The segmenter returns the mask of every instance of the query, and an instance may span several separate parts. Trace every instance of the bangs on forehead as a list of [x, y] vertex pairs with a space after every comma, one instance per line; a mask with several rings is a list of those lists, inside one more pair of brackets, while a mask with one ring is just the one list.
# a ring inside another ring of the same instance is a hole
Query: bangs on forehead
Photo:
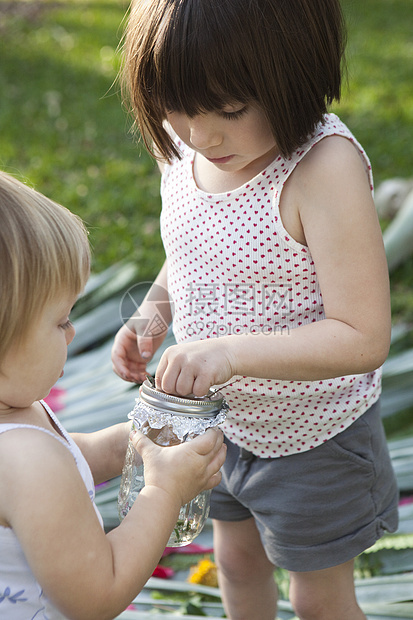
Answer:
[[179, 111], [191, 116], [201, 112], [220, 109], [229, 104], [238, 102], [243, 103], [256, 98], [253, 82], [247, 69], [247, 63], [244, 57], [244, 47], [240, 43], [239, 36], [234, 36], [234, 29], [228, 29], [228, 21], [233, 18], [223, 14], [225, 3], [221, 3], [221, 9], [213, 10], [198, 0], [184, 1], [176, 3], [172, 10], [171, 18], [161, 23], [153, 56], [155, 80], [153, 95], [161, 108], [165, 111]]
[[329, 104], [340, 99], [341, 75], [341, 62], [344, 58], [345, 29], [339, 0], [133, 0], [126, 35], [123, 93], [134, 119], [134, 128], [155, 158], [170, 162], [182, 155], [163, 124], [169, 111], [182, 112], [190, 116], [206, 111], [219, 110], [230, 104], [254, 102], [264, 111], [281, 154], [286, 157], [302, 144], [323, 120]]

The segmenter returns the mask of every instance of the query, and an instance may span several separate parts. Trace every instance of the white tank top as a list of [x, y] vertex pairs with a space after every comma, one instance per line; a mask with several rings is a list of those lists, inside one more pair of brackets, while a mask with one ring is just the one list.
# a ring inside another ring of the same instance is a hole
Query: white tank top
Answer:
[[[288, 333], [290, 329], [325, 318], [323, 301], [314, 264], [309, 249], [293, 239], [283, 227], [279, 210], [280, 197], [285, 183], [300, 161], [313, 146], [327, 136], [341, 135], [353, 143], [363, 161], [372, 191], [373, 184], [370, 164], [366, 154], [349, 130], [336, 115], [329, 114], [308, 141], [288, 159], [278, 158], [252, 180], [235, 190], [213, 195], [198, 188], [193, 177], [194, 151], [178, 140], [183, 157], [166, 166], [162, 177], [162, 200], [161, 231], [168, 262], [168, 289], [174, 304], [174, 334], [178, 343], [233, 334], [266, 333], [270, 339], [273, 331]], [[224, 391], [230, 410], [223, 428], [230, 440], [260, 457], [278, 457], [312, 449], [348, 427], [378, 399], [381, 391], [381, 368], [371, 373], [317, 381], [282, 381], [243, 377]]]
[[[44, 594], [40, 585], [36, 580], [31, 571], [19, 542], [12, 529], [0, 525], [0, 620], [62, 620], [66, 618], [50, 601]], [[92, 501], [100, 522], [103, 528], [103, 520], [94, 502], [95, 492], [93, 477], [87, 462], [77, 445], [70, 437], [46, 403], [42, 401], [41, 402], [46, 411], [64, 437], [59, 437], [53, 432], [41, 427], [23, 424], [0, 424], [0, 433], [6, 432], [21, 428], [27, 428], [46, 433], [62, 443], [72, 454]]]

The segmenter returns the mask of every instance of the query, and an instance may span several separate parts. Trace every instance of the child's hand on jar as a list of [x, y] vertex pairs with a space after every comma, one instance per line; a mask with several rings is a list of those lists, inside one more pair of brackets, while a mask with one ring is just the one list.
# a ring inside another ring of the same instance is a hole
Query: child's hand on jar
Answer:
[[132, 443], [144, 461], [145, 473], [145, 488], [152, 486], [159, 488], [179, 499], [180, 505], [186, 504], [203, 490], [210, 489], [218, 485], [221, 479], [220, 469], [226, 458], [226, 447], [223, 441], [223, 432], [218, 429], [209, 429], [203, 434], [190, 441], [179, 445], [168, 447], [161, 447], [157, 445], [139, 431], [131, 432]]
[[182, 396], [193, 395], [200, 397], [208, 393], [211, 386], [223, 384], [231, 379], [235, 373], [235, 361], [232, 356], [227, 337], [190, 342], [171, 346], [163, 354], [157, 368], [155, 379], [156, 387], [169, 394], [177, 394]]

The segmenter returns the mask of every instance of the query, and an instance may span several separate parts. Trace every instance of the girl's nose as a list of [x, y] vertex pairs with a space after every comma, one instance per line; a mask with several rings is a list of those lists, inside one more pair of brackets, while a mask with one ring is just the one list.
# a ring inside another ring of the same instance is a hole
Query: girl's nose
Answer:
[[220, 145], [222, 141], [222, 135], [217, 126], [215, 120], [208, 115], [198, 115], [190, 119], [190, 141], [194, 148], [205, 149]]
[[66, 331], [66, 342], [67, 346], [73, 341], [75, 334], [75, 329], [72, 323], [69, 327]]

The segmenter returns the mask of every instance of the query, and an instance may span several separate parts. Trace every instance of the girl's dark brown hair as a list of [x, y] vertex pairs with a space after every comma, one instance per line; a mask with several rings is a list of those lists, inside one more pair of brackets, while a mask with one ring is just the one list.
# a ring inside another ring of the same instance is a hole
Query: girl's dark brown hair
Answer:
[[303, 144], [323, 118], [329, 104], [340, 98], [341, 71], [344, 60], [345, 30], [339, 0], [133, 0], [125, 36], [124, 49], [123, 92], [146, 146], [167, 161], [180, 155], [163, 125], [168, 111], [180, 111], [190, 116], [207, 111], [218, 110], [231, 103], [257, 102], [265, 112], [282, 155], [286, 157]]

